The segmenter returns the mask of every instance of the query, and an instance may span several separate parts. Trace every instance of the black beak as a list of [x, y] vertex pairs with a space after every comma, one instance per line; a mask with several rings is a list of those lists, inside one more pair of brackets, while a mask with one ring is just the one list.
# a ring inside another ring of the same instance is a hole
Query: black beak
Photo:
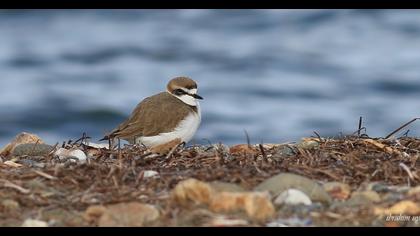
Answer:
[[202, 97], [197, 94], [191, 94], [191, 96], [197, 99], [201, 99], [202, 101], [203, 97]]

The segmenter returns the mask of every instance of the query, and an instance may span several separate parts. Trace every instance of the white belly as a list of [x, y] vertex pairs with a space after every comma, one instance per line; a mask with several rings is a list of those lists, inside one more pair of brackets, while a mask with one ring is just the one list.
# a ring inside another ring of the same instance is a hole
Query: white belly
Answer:
[[180, 138], [182, 142], [186, 143], [190, 141], [196, 132], [201, 122], [201, 113], [199, 105], [197, 105], [197, 113], [191, 113], [183, 120], [180, 123], [172, 132], [162, 133], [156, 136], [140, 137], [136, 139], [136, 143], [142, 143], [148, 147], [151, 147], [167, 143], [175, 139]]

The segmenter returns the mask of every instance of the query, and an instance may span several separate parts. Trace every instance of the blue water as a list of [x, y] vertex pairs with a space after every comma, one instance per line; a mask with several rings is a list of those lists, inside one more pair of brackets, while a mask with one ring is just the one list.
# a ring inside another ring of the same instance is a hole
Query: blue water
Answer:
[[[363, 116], [368, 136], [384, 136], [405, 122], [420, 115], [420, 10], [67, 10], [19, 11], [1, 10], [0, 15], [0, 145], [4, 145], [18, 133], [24, 131], [35, 133], [51, 144], [78, 138], [85, 132], [95, 140], [124, 120], [140, 100], [152, 94], [162, 91], [170, 78], [181, 75], [189, 76], [198, 82], [200, 94], [205, 98], [202, 102], [202, 124], [194, 139], [195, 143], [220, 142], [231, 144], [245, 142], [244, 129], [248, 132], [252, 142], [274, 143], [298, 140], [317, 131], [322, 137], [353, 133], [357, 128], [359, 116]], [[411, 136], [419, 136], [420, 124], [415, 123], [409, 127]]]

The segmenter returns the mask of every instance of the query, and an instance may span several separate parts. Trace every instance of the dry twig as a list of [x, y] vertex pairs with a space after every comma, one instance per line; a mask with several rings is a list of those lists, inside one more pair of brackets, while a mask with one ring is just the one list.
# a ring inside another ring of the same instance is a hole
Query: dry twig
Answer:
[[26, 194], [30, 193], [30, 190], [28, 189], [26, 189], [20, 186], [15, 184], [10, 181], [2, 179], [0, 179], [0, 181], [4, 182], [4, 187], [12, 188], [24, 194]]

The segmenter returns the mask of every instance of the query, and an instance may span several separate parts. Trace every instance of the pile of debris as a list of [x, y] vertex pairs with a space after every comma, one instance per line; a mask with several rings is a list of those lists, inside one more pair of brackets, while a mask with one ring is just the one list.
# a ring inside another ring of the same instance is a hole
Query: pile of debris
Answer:
[[179, 147], [164, 155], [153, 154], [142, 145], [129, 145], [110, 151], [106, 146], [89, 143], [85, 135], [79, 140], [53, 146], [46, 144], [36, 135], [23, 133], [0, 151], [0, 226], [420, 226], [420, 170], [420, 139], [408, 137], [393, 139], [377, 139], [352, 136], [333, 139], [319, 138], [304, 138], [298, 143], [272, 144], [242, 144], [229, 147], [221, 144], [185, 147]]

